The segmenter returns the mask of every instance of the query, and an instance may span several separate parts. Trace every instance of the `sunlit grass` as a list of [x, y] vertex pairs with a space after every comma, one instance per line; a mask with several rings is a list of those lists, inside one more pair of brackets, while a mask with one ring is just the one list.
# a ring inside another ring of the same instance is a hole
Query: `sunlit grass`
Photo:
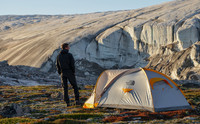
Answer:
[[[40, 124], [53, 123], [87, 123], [86, 119], [90, 119], [90, 123], [101, 122], [99, 123], [108, 122], [110, 123], [115, 122], [124, 122], [127, 120], [131, 120], [132, 117], [134, 117], [133, 114], [138, 114], [138, 116], [145, 113], [145, 112], [138, 110], [111, 109], [105, 108], [84, 109], [82, 106], [75, 106], [74, 103], [75, 103], [74, 96], [74, 91], [70, 85], [69, 88], [69, 94], [72, 105], [71, 107], [67, 107], [62, 97], [56, 95], [56, 93], [63, 95], [63, 88], [59, 86], [0, 86], [1, 97], [5, 99], [0, 102], [0, 107], [8, 105], [9, 107], [12, 103], [19, 104], [23, 107], [31, 107], [31, 112], [27, 115], [23, 117], [27, 118], [5, 118], [1, 116], [1, 120], [0, 123], [36, 123]], [[191, 105], [195, 108], [200, 102], [200, 89], [196, 88], [192, 88], [180, 87], [182, 88], [186, 98]], [[79, 90], [80, 94], [80, 100], [82, 104], [88, 99], [93, 91], [94, 85], [86, 85]], [[185, 114], [183, 111], [183, 118], [185, 115], [189, 116], [196, 113], [191, 113], [194, 111], [185, 111]], [[157, 122], [164, 122], [158, 118], [153, 119], [157, 119]], [[129, 111], [133, 113], [132, 114], [128, 114]], [[28, 119], [32, 117], [34, 119]], [[153, 121], [150, 118], [149, 121]], [[183, 120], [179, 122], [184, 122]], [[143, 120], [146, 121], [148, 120]]]
[[0, 124], [12, 124], [23, 123], [27, 123], [25, 124], [30, 123], [37, 122], [37, 120], [36, 119], [24, 118], [16, 117], [14, 118], [6, 118], [0, 119]]
[[98, 114], [92, 113], [94, 114], [88, 113], [75, 113], [73, 114], [61, 114], [53, 116], [49, 116], [48, 118], [50, 119], [48, 121], [56, 122], [56, 123], [60, 122], [64, 120], [64, 121], [75, 122], [75, 123], [77, 122], [81, 123], [83, 122], [87, 122], [84, 120], [87, 120], [89, 118], [100, 118], [100, 120], [103, 116], [103, 114]]

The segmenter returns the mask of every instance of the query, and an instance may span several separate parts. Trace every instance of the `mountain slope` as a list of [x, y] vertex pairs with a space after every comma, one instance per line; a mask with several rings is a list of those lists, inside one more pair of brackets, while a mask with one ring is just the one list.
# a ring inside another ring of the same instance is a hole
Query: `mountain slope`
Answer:
[[[44, 71], [49, 71], [55, 69], [55, 60], [59, 51], [59, 47], [62, 43], [67, 42], [71, 43], [71, 48], [70, 52], [72, 52], [76, 60], [87, 60], [85, 61], [96, 63], [104, 68], [117, 68], [146, 66], [148, 63], [148, 57], [155, 56], [165, 50], [163, 54], [167, 56], [186, 49], [195, 43], [200, 40], [200, 0], [177, 0], [175, 1], [169, 2], [162, 4], [135, 10], [110, 12], [100, 13], [96, 13], [77, 15], [49, 16], [24, 16], [22, 17], [10, 16], [0, 20], [1, 24], [0, 25], [1, 29], [0, 36], [0, 61], [4, 60], [8, 60], [8, 63], [12, 65], [24, 65], [41, 68]], [[172, 45], [174, 49], [167, 47]]]

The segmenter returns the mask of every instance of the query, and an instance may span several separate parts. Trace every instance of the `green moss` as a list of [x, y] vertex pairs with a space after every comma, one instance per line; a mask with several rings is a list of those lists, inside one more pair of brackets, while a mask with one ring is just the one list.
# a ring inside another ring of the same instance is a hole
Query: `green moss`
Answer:
[[184, 90], [184, 93], [186, 98], [191, 105], [197, 105], [200, 101], [200, 89], [186, 89], [188, 90]]
[[92, 93], [92, 90], [79, 90], [80, 93]]
[[0, 124], [10, 124], [23, 123], [32, 123], [38, 121], [36, 119], [22, 118], [17, 117], [13, 118], [8, 118], [0, 119]]

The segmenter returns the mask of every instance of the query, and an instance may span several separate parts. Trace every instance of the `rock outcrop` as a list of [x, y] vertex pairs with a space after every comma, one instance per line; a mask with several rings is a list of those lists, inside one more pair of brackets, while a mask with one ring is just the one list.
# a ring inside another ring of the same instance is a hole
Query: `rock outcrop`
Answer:
[[17, 117], [25, 115], [26, 113], [30, 113], [31, 112], [31, 108], [29, 107], [23, 107], [19, 104], [17, 104], [13, 103], [13, 104], [10, 105], [12, 106], [4, 106], [1, 110], [0, 108], [1, 112], [0, 110], [0, 115], [2, 115], [4, 117], [9, 117], [7, 118], [13, 117]]
[[[23, 20], [30, 23], [23, 23], [23, 25], [11, 26], [16, 22], [20, 23], [21, 17], [9, 16], [12, 21], [0, 20], [3, 23], [0, 25], [1, 29], [0, 36], [0, 61], [7, 60], [10, 65], [25, 65], [39, 68], [43, 71], [55, 71], [55, 61], [60, 49], [59, 47], [62, 43], [67, 42], [71, 43], [71, 47], [70, 52], [72, 52], [76, 60], [79, 61], [83, 60], [89, 63], [96, 63], [102, 68], [114, 68], [137, 67], [144, 67], [149, 63], [148, 58], [150, 57], [153, 64], [154, 59], [151, 57], [161, 57], [160, 53], [168, 57], [178, 54], [182, 55], [181, 52], [188, 51], [191, 47], [195, 46], [197, 41], [200, 41], [200, 0], [177, 0], [175, 1], [169, 2], [162, 4], [135, 10], [97, 13], [78, 15], [50, 16], [23, 16]], [[175, 73], [173, 68], [168, 71], [161, 71], [168, 74], [175, 79], [188, 79], [193, 78], [187, 74], [183, 73], [171, 74], [170, 73]], [[186, 64], [182, 70], [186, 69], [190, 69], [194, 67], [194, 65]], [[195, 67], [199, 67], [199, 62], [195, 62]], [[199, 59], [199, 56], [192, 56], [198, 58], [191, 58], [194, 59]], [[193, 71], [199, 75], [199, 72], [192, 70]], [[188, 60], [181, 59], [181, 61], [186, 61]], [[83, 65], [79, 65], [80, 68]], [[167, 67], [165, 64], [163, 67]], [[42, 18], [41, 20], [37, 18]]]
[[151, 68], [159, 71], [164, 73], [168, 75], [174, 79], [183, 80], [191, 80], [194, 82], [200, 81], [200, 41], [198, 42], [197, 42], [188, 48], [184, 50], [177, 52], [174, 53], [170, 55], [164, 55], [164, 52], [166, 51], [161, 52], [161, 53], [154, 56], [150, 57], [150, 61], [148, 65], [147, 64], [147, 68]]
[[[8, 85], [9, 86], [27, 86], [46, 85], [61, 85], [60, 77], [58, 73], [52, 72], [42, 72], [40, 69], [32, 67], [27, 66], [23, 66], [17, 65], [19, 66], [13, 66], [8, 64], [7, 61], [3, 61], [1, 62], [0, 63], [0, 86]], [[98, 76], [103, 70], [104, 69], [97, 65], [99, 64], [89, 62], [84, 60], [79, 60], [81, 61], [76, 61], [76, 78], [77, 82], [79, 85], [79, 87], [90, 84], [95, 84], [96, 80], [97, 80]], [[5, 99], [3, 99], [1, 97], [2, 93], [0, 91], [0, 101]]]

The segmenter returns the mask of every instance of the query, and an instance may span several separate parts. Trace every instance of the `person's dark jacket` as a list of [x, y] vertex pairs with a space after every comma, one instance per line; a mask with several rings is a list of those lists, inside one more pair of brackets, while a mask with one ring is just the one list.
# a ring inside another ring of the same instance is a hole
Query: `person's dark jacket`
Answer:
[[69, 53], [69, 51], [65, 49], [61, 50], [61, 51], [57, 57], [57, 61], [56, 64], [57, 70], [59, 74], [74, 73], [75, 73], [75, 65], [74, 67], [75, 62], [73, 57], [71, 53]]

